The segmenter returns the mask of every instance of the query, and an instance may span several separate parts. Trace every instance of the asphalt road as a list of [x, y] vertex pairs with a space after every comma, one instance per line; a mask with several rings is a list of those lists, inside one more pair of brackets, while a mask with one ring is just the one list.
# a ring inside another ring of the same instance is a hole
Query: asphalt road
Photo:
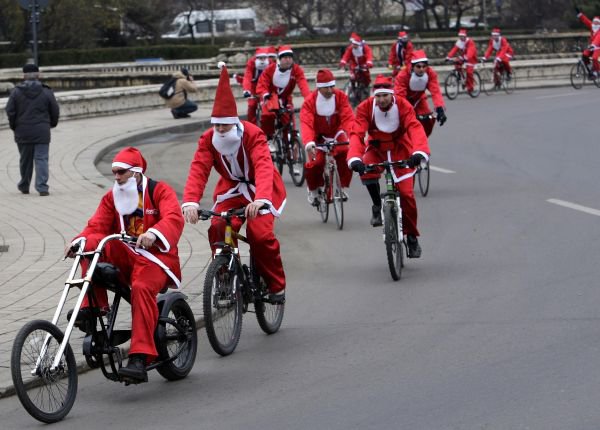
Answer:
[[[464, 96], [448, 103], [448, 124], [435, 130], [431, 140], [433, 170], [430, 195], [418, 198], [423, 257], [407, 261], [401, 282], [393, 282], [387, 269], [381, 230], [369, 227], [370, 203], [366, 192], [356, 179], [351, 187], [344, 230], [339, 232], [332, 223], [322, 224], [317, 212], [307, 204], [305, 188], [295, 188], [287, 174], [288, 206], [277, 225], [288, 282], [288, 301], [282, 330], [274, 336], [263, 335], [251, 313], [245, 316], [241, 341], [234, 355], [222, 359], [213, 352], [201, 330], [197, 362], [188, 379], [168, 384], [154, 371], [148, 384], [126, 387], [106, 381], [98, 371], [80, 376], [78, 398], [69, 416], [58, 426], [62, 429], [136, 428], [155, 429], [441, 429], [591, 429], [600, 423], [600, 376], [599, 365], [600, 335], [598, 274], [600, 197], [598, 182], [598, 91], [560, 88], [470, 99]], [[197, 139], [196, 135], [161, 137], [141, 148], [150, 161], [152, 176], [169, 181], [181, 191]], [[39, 428], [14, 397], [0, 400], [1, 428]]]

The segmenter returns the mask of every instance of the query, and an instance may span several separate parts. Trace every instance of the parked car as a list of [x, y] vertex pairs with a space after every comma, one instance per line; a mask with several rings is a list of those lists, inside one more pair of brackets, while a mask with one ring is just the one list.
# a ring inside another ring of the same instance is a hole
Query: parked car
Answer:
[[285, 37], [287, 33], [287, 26], [284, 24], [279, 24], [277, 25], [268, 27], [264, 32], [264, 36], [269, 37]]

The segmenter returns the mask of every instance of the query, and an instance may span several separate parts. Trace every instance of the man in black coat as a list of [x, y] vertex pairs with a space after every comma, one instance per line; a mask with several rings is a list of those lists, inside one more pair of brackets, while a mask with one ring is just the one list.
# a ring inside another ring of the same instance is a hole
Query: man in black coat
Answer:
[[23, 67], [24, 82], [17, 85], [12, 91], [6, 106], [6, 111], [9, 121], [10, 128], [14, 131], [14, 138], [20, 153], [20, 171], [21, 179], [16, 187], [24, 194], [28, 194], [33, 174], [34, 162], [36, 175], [35, 187], [41, 196], [49, 196], [49, 188], [47, 183], [49, 176], [48, 161], [49, 157], [50, 129], [56, 127], [59, 117], [59, 107], [51, 88], [39, 82], [39, 68], [33, 64], [28, 64]]

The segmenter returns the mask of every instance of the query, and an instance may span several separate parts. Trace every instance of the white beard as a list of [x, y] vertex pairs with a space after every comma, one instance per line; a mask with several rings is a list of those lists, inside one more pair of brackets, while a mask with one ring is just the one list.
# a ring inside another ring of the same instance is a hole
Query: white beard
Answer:
[[456, 42], [456, 46], [460, 49], [463, 50], [465, 46], [466, 42], [466, 41], [459, 40]]
[[494, 50], [498, 51], [500, 49], [501, 45], [501, 38], [500, 38], [496, 41], [497, 40], [493, 40], [493, 46]]
[[600, 24], [596, 25], [592, 25], [592, 32], [595, 33], [599, 30], [600, 30]]
[[135, 177], [130, 177], [124, 185], [120, 185], [115, 181], [113, 188], [113, 198], [116, 210], [119, 214], [123, 216], [132, 214], [138, 207], [139, 201], [139, 194], [137, 185], [137, 181]]
[[363, 48], [360, 44], [359, 46], [353, 46], [352, 51], [353, 56], [355, 57], [359, 57], [363, 56]]
[[385, 112], [381, 111], [379, 107], [375, 105], [373, 109], [375, 124], [379, 130], [387, 133], [391, 133], [397, 130], [399, 126], [400, 121], [399, 116], [398, 106], [394, 102], [389, 110]]
[[241, 144], [241, 133], [238, 133], [238, 126], [236, 125], [228, 132], [224, 134], [219, 134], [215, 129], [212, 139], [212, 143], [216, 150], [223, 155], [231, 155], [236, 154]]
[[255, 59], [255, 66], [257, 70], [262, 71], [268, 66], [269, 62], [268, 60], [260, 61], [262, 60]]
[[289, 82], [291, 75], [291, 68], [283, 72], [277, 67], [275, 72], [273, 76], [273, 84], [277, 87], [281, 89], [282, 89], [286, 88]]
[[328, 99], [326, 98], [319, 92], [317, 95], [316, 104], [316, 110], [318, 115], [327, 117], [333, 115], [335, 112], [336, 105], [335, 102], [335, 94]]
[[419, 92], [423, 91], [427, 88], [428, 80], [428, 74], [426, 73], [419, 77], [413, 72], [412, 74], [411, 72], [411, 77], [409, 83], [409, 88], [413, 91]]

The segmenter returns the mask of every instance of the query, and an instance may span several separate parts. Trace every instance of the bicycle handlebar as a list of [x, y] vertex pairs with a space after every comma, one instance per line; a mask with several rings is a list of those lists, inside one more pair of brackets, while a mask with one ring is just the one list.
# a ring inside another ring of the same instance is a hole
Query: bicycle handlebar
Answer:
[[322, 147], [330, 149], [331, 148], [337, 146], [344, 146], [349, 145], [349, 142], [338, 142], [334, 140], [331, 141], [325, 140], [325, 142], [321, 143], [316, 143], [315, 146], [318, 147]]
[[[245, 218], [245, 211], [246, 207], [244, 205], [243, 207], [230, 209], [226, 211], [221, 212], [217, 212], [207, 209], [198, 209], [198, 215], [201, 220], [207, 220], [213, 217], [230, 218], [234, 217]], [[259, 210], [267, 209], [270, 207], [265, 203]]]
[[398, 160], [396, 161], [384, 161], [380, 163], [378, 163], [366, 164], [365, 167], [367, 171], [372, 171], [376, 169], [374, 168], [381, 167], [388, 168], [395, 167], [406, 168], [410, 168], [409, 164], [409, 160]]
[[437, 115], [435, 113], [431, 112], [432, 113], [424, 114], [420, 114], [416, 115], [416, 118], [420, 121], [431, 119], [436, 119]]

